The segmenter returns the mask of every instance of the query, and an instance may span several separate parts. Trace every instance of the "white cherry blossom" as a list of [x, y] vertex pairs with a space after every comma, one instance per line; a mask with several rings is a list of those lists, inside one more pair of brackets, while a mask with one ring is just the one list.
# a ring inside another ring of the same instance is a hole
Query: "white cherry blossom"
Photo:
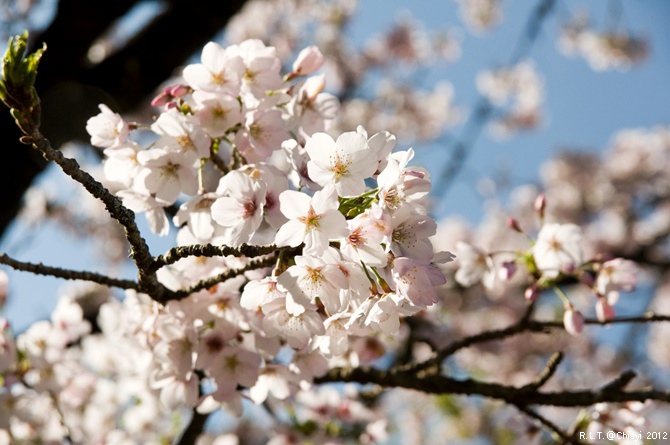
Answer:
[[290, 190], [283, 191], [279, 196], [281, 212], [289, 219], [278, 231], [275, 240], [275, 245], [296, 247], [305, 242], [305, 247], [302, 252], [307, 255], [320, 255], [326, 250], [330, 239], [342, 238], [347, 235], [346, 221], [344, 217], [338, 210], [339, 204], [335, 188], [331, 185], [318, 192], [311, 198], [303, 193]]
[[358, 196], [365, 191], [365, 180], [373, 175], [377, 169], [378, 163], [368, 146], [366, 137], [359, 133], [353, 132], [347, 132], [339, 136], [336, 141], [325, 133], [317, 133], [307, 140], [305, 148], [310, 157], [308, 168], [310, 178], [315, 182], [324, 187], [329, 184], [334, 184], [338, 194], [343, 197]]

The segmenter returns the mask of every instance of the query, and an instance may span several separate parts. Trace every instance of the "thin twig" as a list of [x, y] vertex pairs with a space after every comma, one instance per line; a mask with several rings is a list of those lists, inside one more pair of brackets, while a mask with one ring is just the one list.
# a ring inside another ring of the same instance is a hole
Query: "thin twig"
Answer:
[[0, 256], [0, 264], [4, 264], [9, 266], [16, 270], [28, 272], [39, 275], [55, 277], [70, 280], [80, 280], [94, 282], [102, 285], [126, 289], [140, 290], [139, 284], [133, 280], [117, 279], [93, 272], [83, 271], [78, 271], [43, 265], [42, 263], [34, 263], [19, 261], [14, 259], [3, 253]]
[[564, 357], [563, 353], [559, 352], [555, 352], [550, 358], [547, 364], [543, 370], [537, 378], [532, 382], [520, 388], [522, 390], [529, 390], [535, 391], [541, 387], [554, 375], [558, 368]]
[[232, 269], [210, 278], [203, 280], [192, 286], [186, 289], [177, 291], [172, 293], [171, 298], [173, 300], [179, 300], [187, 297], [191, 294], [201, 290], [210, 288], [218, 284], [243, 274], [244, 272], [272, 266], [276, 259], [276, 255], [270, 255], [272, 256], [251, 261], [246, 266], [236, 269]]
[[557, 435], [565, 441], [565, 443], [570, 443], [576, 445], [585, 445], [585, 443], [578, 440], [570, 435], [545, 417], [541, 415], [535, 411], [531, 409], [526, 406], [516, 406], [519, 410], [528, 416], [538, 421]]

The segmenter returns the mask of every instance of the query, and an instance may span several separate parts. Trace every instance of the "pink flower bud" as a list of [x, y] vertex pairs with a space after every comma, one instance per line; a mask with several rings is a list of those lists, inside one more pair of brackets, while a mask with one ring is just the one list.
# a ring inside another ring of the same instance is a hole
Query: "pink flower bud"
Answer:
[[544, 216], [546, 205], [546, 196], [543, 194], [539, 194], [541, 195], [538, 195], [534, 203], [534, 207], [538, 214], [541, 219], [545, 217]]
[[324, 56], [316, 46], [309, 46], [301, 51], [293, 65], [293, 72], [291, 73], [293, 77], [308, 75], [320, 69], [325, 60]]
[[190, 92], [192, 90], [186, 85], [180, 84], [176, 84], [167, 87], [163, 90], [175, 98], [180, 98], [184, 96]]
[[597, 317], [600, 322], [604, 322], [611, 319], [615, 317], [615, 311], [613, 306], [609, 303], [605, 297], [599, 297], [596, 306], [596, 313]]
[[518, 222], [515, 218], [511, 217], [510, 216], [507, 220], [507, 226], [511, 229], [520, 233], [524, 233], [523, 232], [519, 226]]
[[0, 270], [0, 309], [2, 309], [5, 305], [7, 300], [8, 290], [8, 277], [6, 273], [2, 270]]
[[170, 102], [172, 98], [169, 94], [164, 91], [160, 93], [155, 97], [151, 100], [151, 105], [154, 107], [159, 107], [165, 105]]
[[576, 336], [580, 334], [583, 330], [584, 323], [584, 319], [581, 313], [573, 307], [569, 306], [565, 311], [563, 320], [566, 331], [570, 334]]
[[524, 297], [529, 301], [535, 301], [539, 295], [539, 289], [535, 286], [531, 286], [526, 289], [524, 293]]

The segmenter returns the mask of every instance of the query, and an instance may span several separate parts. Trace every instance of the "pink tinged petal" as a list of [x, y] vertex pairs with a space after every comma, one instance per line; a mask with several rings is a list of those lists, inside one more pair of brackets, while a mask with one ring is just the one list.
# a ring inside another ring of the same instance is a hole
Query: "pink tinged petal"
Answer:
[[214, 42], [209, 42], [204, 46], [201, 56], [201, 61], [207, 68], [213, 72], [220, 72], [224, 68], [226, 60], [226, 56], [225, 49], [218, 44]]

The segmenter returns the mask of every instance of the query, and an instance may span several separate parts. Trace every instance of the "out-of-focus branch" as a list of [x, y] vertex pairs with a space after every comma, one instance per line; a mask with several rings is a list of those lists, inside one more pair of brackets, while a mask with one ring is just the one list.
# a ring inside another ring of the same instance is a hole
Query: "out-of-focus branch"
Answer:
[[[443, 197], [464, 165], [482, 130], [493, 114], [494, 109], [487, 99], [481, 97], [476, 105], [473, 112], [469, 117], [461, 136], [455, 143], [447, 162], [432, 188], [439, 197]], [[532, 13], [527, 22], [523, 32], [518, 40], [514, 51], [507, 66], [513, 66], [529, 54], [541, 30], [543, 22], [553, 8], [556, 0], [541, 0]]]
[[393, 369], [387, 371], [369, 367], [347, 368], [333, 368], [325, 375], [316, 379], [316, 383], [352, 382], [364, 384], [375, 384], [387, 388], [399, 387], [416, 390], [429, 394], [445, 394], [479, 396], [500, 400], [516, 406], [538, 405], [568, 407], [583, 407], [603, 402], [622, 402], [654, 400], [670, 403], [670, 392], [651, 389], [626, 391], [620, 388], [604, 388], [599, 389], [552, 391], [528, 390], [518, 387], [480, 381], [472, 379], [457, 379], [443, 375], [431, 375], [404, 370], [400, 371]]
[[208, 414], [203, 414], [199, 413], [195, 408], [192, 411], [193, 414], [190, 422], [177, 443], [177, 445], [194, 445], [197, 441], [197, 439], [204, 429], [205, 423], [209, 416]]
[[561, 438], [563, 439], [563, 443], [570, 443], [574, 445], [584, 445], [584, 442], [582, 442], [573, 437], [568, 433], [562, 430], [561, 428], [551, 421], [537, 412], [525, 406], [518, 407], [518, 409], [529, 417], [539, 421], [539, 422]]

